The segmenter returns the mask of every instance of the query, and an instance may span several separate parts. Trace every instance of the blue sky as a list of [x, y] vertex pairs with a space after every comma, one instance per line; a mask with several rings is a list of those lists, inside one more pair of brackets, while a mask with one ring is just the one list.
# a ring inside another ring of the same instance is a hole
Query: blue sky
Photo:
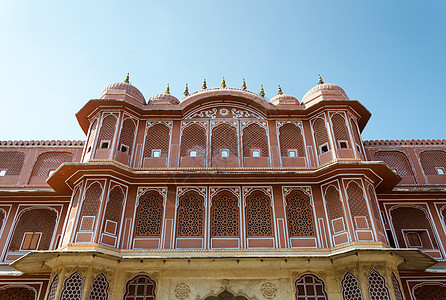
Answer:
[[131, 82], [140, 89], [146, 99], [165, 90], [166, 83], [170, 83], [171, 93], [180, 99], [186, 82], [191, 92], [200, 89], [204, 77], [210, 87], [218, 87], [223, 75], [229, 87], [240, 87], [244, 77], [249, 90], [258, 92], [263, 83], [268, 100], [276, 95], [278, 83], [288, 93], [301, 100], [304, 94], [316, 84], [319, 72], [325, 81], [341, 85], [351, 99], [358, 99], [371, 111], [372, 117], [363, 134], [363, 139], [445, 139], [446, 94], [443, 90], [446, 68], [446, 1], [196, 1], [0, 1], [0, 114], [3, 125], [0, 130], [0, 140], [86, 139], [73, 115], [90, 99], [97, 98], [107, 84], [123, 80], [128, 71], [131, 76]]

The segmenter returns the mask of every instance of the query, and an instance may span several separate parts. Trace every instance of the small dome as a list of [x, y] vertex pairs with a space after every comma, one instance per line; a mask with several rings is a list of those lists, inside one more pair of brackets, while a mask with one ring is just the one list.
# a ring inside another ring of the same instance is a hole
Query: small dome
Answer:
[[148, 104], [149, 105], [161, 104], [165, 104], [176, 105], [180, 103], [180, 101], [175, 97], [169, 94], [165, 93], [161, 93], [153, 96], [149, 99]]
[[328, 83], [322, 83], [324, 84], [319, 84], [314, 87], [307, 92], [302, 99], [302, 104], [307, 104], [315, 100], [349, 100], [345, 92], [342, 88], [337, 85]]
[[99, 99], [115, 99], [126, 100], [135, 104], [145, 104], [145, 99], [142, 93], [135, 87], [129, 83], [123, 82], [116, 82], [118, 83], [113, 83], [107, 86], [102, 92]]
[[291, 105], [299, 105], [299, 101], [293, 96], [286, 94], [281, 94], [277, 95], [270, 100], [270, 103], [274, 105], [280, 105], [284, 104]]

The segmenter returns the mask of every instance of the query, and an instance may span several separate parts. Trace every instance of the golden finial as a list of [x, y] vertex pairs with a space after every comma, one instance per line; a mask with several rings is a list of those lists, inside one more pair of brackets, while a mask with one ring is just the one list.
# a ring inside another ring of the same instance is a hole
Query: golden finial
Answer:
[[264, 88], [263, 90], [263, 84], [261, 85], [260, 96], [263, 97], [265, 96]]
[[246, 84], [245, 79], [243, 79], [242, 88], [242, 90], [247, 90], [247, 88]]
[[126, 83], [130, 84], [129, 79], [129, 73], [127, 73], [127, 75], [124, 81]]
[[320, 73], [318, 76], [318, 84], [324, 84], [323, 80], [322, 79]]
[[283, 92], [280, 85], [278, 85], [278, 95], [282, 95], [283, 93]]
[[168, 83], [166, 89], [165, 94], [170, 94], [170, 88]]
[[187, 82], [185, 88], [185, 89], [183, 94], [187, 97], [189, 94]]
[[202, 87], [203, 90], [207, 89], [206, 80], [207, 79], [204, 79]]
[[226, 85], [224, 77], [223, 77], [221, 85], [222, 88], [226, 88]]

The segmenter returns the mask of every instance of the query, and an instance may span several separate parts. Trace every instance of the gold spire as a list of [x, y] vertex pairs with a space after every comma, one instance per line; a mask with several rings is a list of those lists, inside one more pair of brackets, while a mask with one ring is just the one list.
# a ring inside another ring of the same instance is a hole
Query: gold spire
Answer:
[[204, 79], [202, 87], [203, 90], [207, 89], [206, 80], [207, 79]]
[[243, 79], [242, 88], [242, 90], [247, 90], [247, 88], [246, 84], [245, 79]]
[[189, 94], [187, 82], [185, 88], [185, 89], [183, 94], [187, 97]]
[[165, 94], [170, 94], [170, 88], [168, 83], [166, 89]]
[[226, 88], [226, 83], [224, 77], [223, 77], [221, 85], [222, 88]]
[[324, 84], [323, 80], [322, 79], [320, 73], [318, 76], [318, 84]]
[[129, 73], [127, 73], [127, 75], [124, 81], [126, 83], [130, 84], [129, 79]]
[[282, 95], [283, 93], [283, 92], [280, 85], [278, 85], [278, 95]]
[[264, 88], [263, 90], [263, 84], [261, 85], [260, 96], [263, 97], [265, 96]]

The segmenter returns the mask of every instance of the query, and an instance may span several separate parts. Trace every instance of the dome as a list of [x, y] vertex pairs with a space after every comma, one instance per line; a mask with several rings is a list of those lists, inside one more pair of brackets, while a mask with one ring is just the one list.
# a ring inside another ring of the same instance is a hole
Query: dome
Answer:
[[165, 93], [160, 93], [162, 94], [158, 94], [151, 97], [148, 102], [148, 105], [165, 104], [176, 105], [180, 103], [180, 101], [175, 97], [169, 94]]
[[113, 83], [107, 86], [102, 92], [99, 99], [115, 99], [126, 100], [135, 104], [145, 104], [145, 99], [142, 93], [135, 87], [129, 83], [123, 82], [116, 82], [118, 83]]
[[281, 94], [277, 95], [270, 100], [270, 103], [274, 105], [280, 105], [284, 104], [291, 105], [299, 105], [299, 101], [293, 96], [286, 94]]
[[302, 99], [302, 104], [307, 104], [316, 100], [349, 100], [345, 92], [342, 88], [337, 85], [329, 83], [323, 83], [317, 85], [311, 89], [306, 93]]

